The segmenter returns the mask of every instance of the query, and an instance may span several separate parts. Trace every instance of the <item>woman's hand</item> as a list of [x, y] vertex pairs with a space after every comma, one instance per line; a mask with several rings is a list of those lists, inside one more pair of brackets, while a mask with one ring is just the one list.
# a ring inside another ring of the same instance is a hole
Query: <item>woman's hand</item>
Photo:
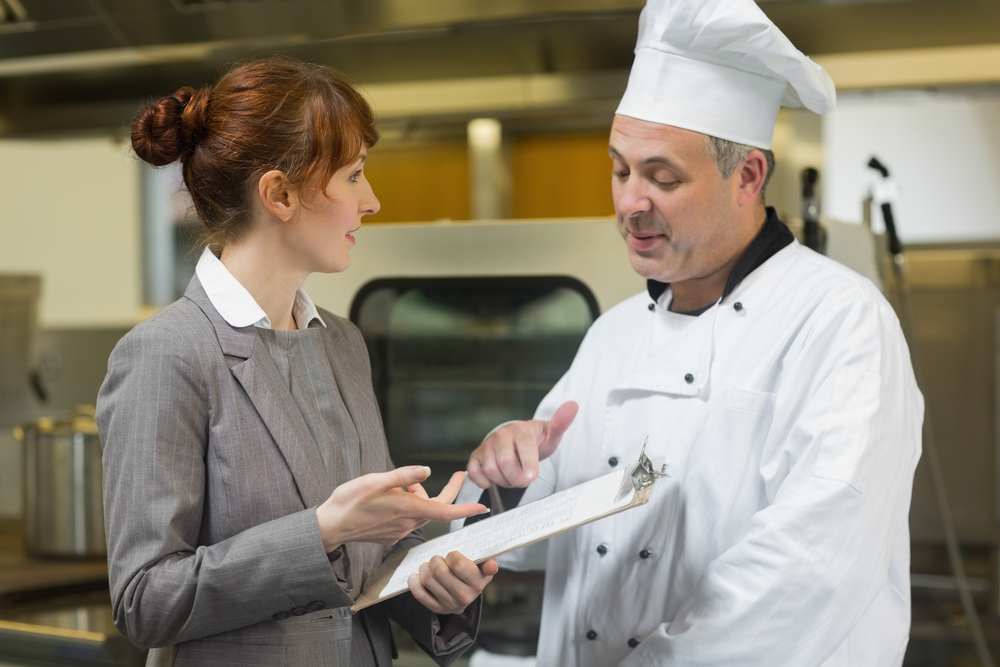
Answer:
[[408, 580], [408, 586], [416, 600], [433, 612], [439, 614], [460, 614], [476, 599], [498, 571], [498, 566], [495, 560], [489, 559], [478, 566], [458, 552], [451, 552], [444, 558], [437, 556], [432, 557], [430, 561], [421, 565], [418, 574], [411, 575]]
[[430, 475], [429, 467], [411, 466], [388, 472], [364, 475], [339, 486], [317, 510], [320, 533], [325, 550], [329, 553], [346, 542], [372, 542], [390, 546], [430, 520], [450, 521], [488, 512], [486, 507], [477, 503], [451, 505], [464, 480], [464, 473], [455, 473], [440, 495], [431, 500], [420, 484]]

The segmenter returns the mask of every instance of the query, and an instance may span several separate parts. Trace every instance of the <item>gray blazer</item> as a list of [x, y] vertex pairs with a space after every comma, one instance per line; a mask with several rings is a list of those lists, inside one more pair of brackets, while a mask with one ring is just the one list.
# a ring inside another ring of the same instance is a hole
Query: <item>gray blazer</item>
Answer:
[[[320, 539], [315, 508], [332, 493], [316, 443], [269, 353], [259, 343], [254, 327], [234, 328], [224, 321], [194, 277], [184, 297], [133, 329], [115, 348], [97, 402], [98, 425], [104, 448], [104, 503], [114, 621], [119, 630], [139, 647], [152, 647], [149, 664], [204, 665], [302, 665], [345, 666], [350, 663], [352, 632], [367, 632], [379, 667], [391, 665], [391, 639], [388, 618], [391, 614], [440, 665], [447, 665], [471, 645], [478, 624], [479, 602], [461, 616], [435, 617], [408, 594], [370, 608], [353, 621], [348, 607], [392, 548], [354, 542], [327, 556]], [[360, 439], [360, 451], [345, 453], [334, 486], [363, 474], [391, 469], [378, 407], [373, 393], [367, 351], [359, 331], [349, 322], [323, 310], [325, 350], [335, 378]], [[424, 539], [418, 531], [396, 545], [403, 548]]]

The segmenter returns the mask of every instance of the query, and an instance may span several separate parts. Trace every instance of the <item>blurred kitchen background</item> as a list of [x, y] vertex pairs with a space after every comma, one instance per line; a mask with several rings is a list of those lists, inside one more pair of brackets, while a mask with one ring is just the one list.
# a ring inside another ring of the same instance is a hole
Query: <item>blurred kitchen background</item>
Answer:
[[[525, 417], [566, 368], [590, 322], [644, 284], [631, 271], [613, 223], [606, 135], [628, 75], [642, 0], [0, 0], [0, 665], [140, 665], [143, 657], [111, 627], [95, 490], [99, 448], [89, 415], [76, 406], [94, 404], [111, 348], [128, 329], [182, 293], [197, 258], [197, 226], [173, 169], [148, 169], [128, 149], [128, 123], [142, 102], [213, 82], [230, 63], [260, 53], [286, 53], [341, 69], [366, 93], [377, 111], [381, 136], [365, 167], [383, 208], [361, 229], [348, 273], [312, 277], [305, 287], [317, 303], [359, 323], [370, 347], [376, 387], [396, 463], [430, 462], [439, 486], [493, 424]], [[827, 68], [841, 91], [838, 109], [826, 117], [783, 109], [773, 139], [778, 165], [766, 198], [795, 229], [802, 229], [804, 170], [820, 173], [816, 196], [829, 254], [872, 277], [898, 306], [898, 285], [886, 271], [882, 218], [864, 206], [879, 176], [865, 165], [876, 154], [897, 181], [896, 222], [908, 256], [919, 352], [949, 500], [973, 597], [994, 656], [1000, 651], [1000, 0], [757, 0], [762, 8], [797, 46]], [[945, 550], [939, 510], [924, 461], [917, 470], [911, 514], [914, 607], [908, 667], [978, 665]], [[542, 574], [501, 574], [489, 591], [479, 648], [497, 654], [532, 655], [536, 638]], [[400, 665], [429, 665], [401, 639]]]

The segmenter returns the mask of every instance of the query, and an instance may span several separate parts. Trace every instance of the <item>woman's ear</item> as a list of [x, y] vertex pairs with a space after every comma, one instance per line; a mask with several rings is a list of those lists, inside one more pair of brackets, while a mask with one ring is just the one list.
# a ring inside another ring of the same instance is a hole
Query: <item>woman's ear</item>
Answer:
[[286, 223], [294, 217], [299, 205], [298, 195], [292, 190], [285, 174], [278, 170], [271, 170], [262, 175], [258, 182], [258, 193], [261, 204], [265, 211]]

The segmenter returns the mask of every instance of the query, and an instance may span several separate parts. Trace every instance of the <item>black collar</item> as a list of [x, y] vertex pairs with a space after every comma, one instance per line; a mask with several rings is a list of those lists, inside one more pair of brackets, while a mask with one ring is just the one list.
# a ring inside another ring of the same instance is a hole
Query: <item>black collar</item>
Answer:
[[[767, 217], [761, 230], [734, 266], [727, 279], [722, 298], [727, 296], [751, 273], [783, 248], [792, 243], [794, 237], [789, 229], [778, 217], [773, 207], [766, 207]], [[647, 291], [655, 303], [670, 284], [651, 279], [647, 279]], [[699, 314], [711, 306], [690, 314]]]

